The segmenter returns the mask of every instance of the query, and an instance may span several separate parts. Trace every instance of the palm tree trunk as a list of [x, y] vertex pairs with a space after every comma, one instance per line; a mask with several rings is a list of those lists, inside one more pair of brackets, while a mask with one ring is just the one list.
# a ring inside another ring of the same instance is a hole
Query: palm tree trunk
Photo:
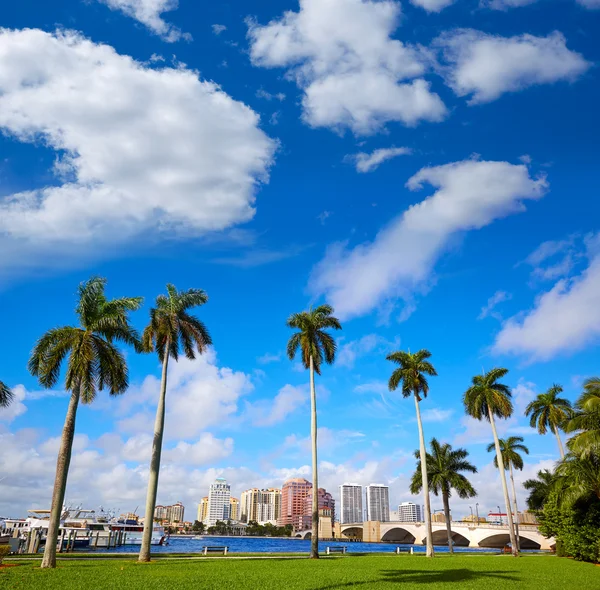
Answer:
[[426, 529], [426, 553], [427, 557], [433, 557], [434, 555], [432, 532], [430, 503], [428, 479], [427, 474], [426, 453], [424, 437], [420, 409], [417, 394], [414, 395], [419, 435], [420, 447], [421, 472], [422, 478], [424, 501], [424, 514]]
[[318, 534], [319, 526], [318, 491], [318, 474], [317, 451], [317, 424], [316, 401], [316, 395], [314, 379], [314, 369], [313, 358], [311, 354], [310, 359], [310, 368], [311, 412], [311, 434], [312, 456], [312, 477], [313, 481], [312, 496], [312, 521], [311, 544], [311, 558], [319, 558]]
[[553, 425], [554, 432], [558, 441], [561, 458], [563, 460], [564, 460], [565, 456], [563, 444], [557, 427], [556, 425]]
[[505, 468], [500, 448], [499, 441], [496, 429], [494, 417], [492, 411], [488, 407], [488, 413], [493, 433], [498, 465], [500, 473], [507, 515], [509, 529], [509, 533], [513, 556], [518, 557], [518, 552], [517, 543], [515, 535], [511, 509], [505, 473]]
[[58, 455], [55, 480], [52, 499], [51, 512], [44, 553], [41, 568], [56, 568], [56, 556], [60, 519], [63, 509], [68, 473], [70, 464], [77, 412], [80, 395], [80, 389], [77, 385], [72, 392], [64, 424], [60, 449]]
[[443, 505], [444, 509], [444, 513], [446, 521], [446, 525], [448, 540], [448, 545], [449, 551], [452, 555], [454, 553], [453, 549], [453, 545], [451, 519], [449, 504], [449, 495], [447, 490], [442, 490]]
[[515, 529], [516, 533], [517, 547], [518, 551], [520, 551], [519, 521], [516, 491], [515, 487], [513, 469], [512, 463], [509, 464], [511, 483], [513, 496], [513, 500], [515, 519]]
[[144, 522], [144, 527], [141, 547], [138, 561], [143, 562], [150, 562], [151, 541], [154, 523], [154, 515], [156, 503], [161, 457], [164, 428], [165, 414], [165, 405], [169, 356], [169, 347], [167, 343], [164, 350], [160, 395], [156, 414], [152, 452], [150, 466]]

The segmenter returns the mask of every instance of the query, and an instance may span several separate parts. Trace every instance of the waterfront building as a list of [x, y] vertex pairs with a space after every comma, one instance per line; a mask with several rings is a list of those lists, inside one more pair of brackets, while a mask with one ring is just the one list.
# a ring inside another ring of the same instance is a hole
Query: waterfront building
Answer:
[[[330, 516], [332, 527], [335, 520], [335, 501], [332, 495], [323, 488], [319, 488], [317, 492], [318, 496], [318, 509], [320, 514], [322, 510], [326, 510]], [[312, 528], [312, 487], [305, 499], [305, 505], [304, 514], [306, 518], [303, 521], [305, 528]]]
[[197, 520], [200, 522], [205, 522], [208, 518], [208, 502], [209, 498], [207, 496], [202, 498], [198, 506]]
[[184, 522], [184, 512], [185, 510], [183, 505], [181, 502], [177, 502], [176, 504], [166, 507], [166, 520], [171, 523], [180, 523]]
[[446, 522], [446, 518], [444, 512], [435, 511], [434, 512], [431, 517], [431, 522], [434, 523], [444, 523]]
[[523, 524], [538, 525], [539, 523], [537, 518], [535, 514], [528, 510], [518, 513], [519, 521], [518, 519], [519, 524]]
[[261, 490], [257, 488], [253, 488], [242, 493], [240, 507], [240, 521], [245, 522], [255, 521], [261, 524], [270, 523], [275, 524], [279, 520], [281, 513], [281, 504], [282, 490], [275, 488]]
[[411, 502], [402, 502], [398, 507], [399, 521], [404, 522], [423, 522], [423, 514], [421, 508], [421, 506]]
[[304, 530], [309, 527], [305, 510], [306, 497], [312, 490], [312, 484], [304, 478], [292, 478], [284, 483], [281, 495], [281, 513], [277, 522], [279, 526], [285, 526], [289, 524], [293, 526], [295, 531]]
[[361, 523], [363, 519], [362, 485], [349, 483], [340, 484], [340, 493], [341, 505], [339, 515], [341, 524], [353, 523]]
[[366, 487], [367, 517], [368, 521], [390, 522], [389, 505], [389, 487], [382, 484], [371, 484]]
[[214, 526], [217, 521], [227, 521], [230, 517], [230, 509], [231, 503], [230, 486], [224, 478], [217, 478], [214, 483], [210, 485], [208, 500], [208, 515], [205, 524], [208, 526]]
[[155, 507], [154, 516], [154, 520], [157, 521], [165, 521], [167, 518], [167, 507], [162, 505], [156, 505]]
[[234, 498], [230, 498], [230, 504], [229, 519], [232, 521], [237, 521], [239, 520], [240, 510], [239, 511], [240, 506], [240, 502], [238, 499]]
[[487, 518], [487, 522], [491, 524], [502, 525], [508, 525], [508, 517], [506, 513], [496, 512], [489, 512]]

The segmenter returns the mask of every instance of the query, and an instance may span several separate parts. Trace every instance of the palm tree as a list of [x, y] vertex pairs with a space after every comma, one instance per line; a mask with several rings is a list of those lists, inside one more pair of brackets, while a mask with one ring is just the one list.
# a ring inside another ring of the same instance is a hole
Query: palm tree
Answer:
[[564, 459], [565, 453], [558, 429], [563, 427], [568, 419], [572, 417], [572, 406], [568, 399], [559, 397], [559, 394], [563, 392], [562, 386], [555, 384], [544, 393], [538, 395], [533, 401], [529, 403], [526, 409], [526, 416], [531, 415], [530, 424], [532, 428], [536, 428], [541, 435], [546, 435], [548, 428], [552, 429], [557, 439], [562, 460]]
[[570, 451], [577, 455], [586, 456], [593, 454], [600, 455], [600, 377], [592, 377], [584, 382], [584, 391], [575, 404], [575, 410], [574, 414], [565, 427], [566, 432], [576, 434], [568, 441], [567, 445]]
[[409, 352], [399, 351], [387, 355], [387, 359], [399, 365], [399, 368], [395, 369], [390, 378], [388, 386], [390, 391], [395, 391], [402, 382], [402, 394], [404, 398], [414, 397], [420, 444], [420, 456], [425, 512], [427, 556], [432, 558], [434, 554], [431, 520], [431, 514], [428, 479], [427, 474], [427, 458], [419, 403], [423, 397], [427, 397], [429, 386], [426, 376], [436, 376], [437, 372], [431, 363], [427, 359], [431, 358], [431, 354], [427, 349], [423, 349], [413, 354]]
[[592, 498], [600, 501], [600, 456], [592, 454], [580, 456], [569, 453], [564, 460], [558, 466], [556, 470], [556, 476], [555, 489], [560, 488], [559, 499], [560, 503], [569, 506], [581, 501], [585, 501], [589, 502]]
[[162, 374], [159, 401], [157, 407], [149, 475], [142, 542], [139, 557], [139, 562], [149, 562], [153, 524], [153, 516], [155, 511], [163, 438], [165, 415], [165, 405], [169, 357], [177, 361], [182, 350], [187, 358], [191, 360], [196, 359], [196, 351], [201, 355], [212, 343], [208, 330], [202, 322], [188, 313], [188, 309], [205, 304], [209, 300], [204, 290], [194, 289], [179, 291], [171, 284], [167, 284], [167, 295], [159, 295], [156, 299], [156, 306], [150, 310], [150, 322], [143, 332], [142, 341], [143, 349], [148, 352], [155, 351], [162, 365]]
[[505, 469], [495, 423], [495, 417], [502, 418], [508, 418], [513, 414], [512, 396], [509, 387], [499, 382], [509, 371], [504, 368], [495, 368], [490, 371], [481, 375], [477, 375], [472, 378], [472, 384], [463, 396], [463, 402], [467, 414], [478, 420], [486, 419], [490, 422], [494, 439], [497, 459], [499, 467], [509, 527], [509, 533], [513, 555], [518, 557], [518, 551], [511, 510], [505, 473]]
[[527, 503], [529, 510], [538, 511], [542, 510], [553, 488], [555, 477], [553, 473], [546, 469], [538, 471], [537, 475], [537, 479], [529, 479], [524, 482], [522, 487], [531, 492], [527, 499]]
[[42, 564], [42, 568], [56, 568], [56, 551], [59, 527], [71, 457], [77, 410], [80, 401], [85, 404], [93, 403], [98, 390], [106, 389], [114, 396], [122, 393], [128, 388], [128, 370], [124, 355], [115, 344], [116, 340], [139, 348], [139, 337], [129, 323], [128, 314], [141, 306], [142, 298], [122, 298], [110, 300], [105, 297], [106, 279], [95, 277], [80, 285], [78, 290], [79, 300], [76, 310], [79, 320], [79, 326], [66, 326], [49, 330], [35, 344], [28, 365], [29, 370], [45, 388], [52, 388], [58, 383], [63, 362], [67, 357], [65, 380], [65, 389], [71, 393], [58, 456], [50, 519]]
[[[468, 452], [461, 448], [455, 450], [448, 444], [441, 445], [435, 437], [430, 442], [431, 454], [426, 454], [427, 466], [427, 477], [429, 486], [436, 496], [442, 495], [448, 539], [449, 552], [453, 554], [453, 546], [449, 500], [452, 488], [462, 500], [476, 495], [476, 491], [469, 481], [460, 471], [468, 471], [472, 473], [477, 473], [477, 468], [467, 460]], [[420, 457], [420, 451], [416, 450], [415, 455], [418, 461], [416, 470], [413, 474], [410, 489], [411, 494], [417, 494], [421, 491], [423, 482]]]
[[[529, 454], [529, 449], [523, 444], [524, 438], [517, 436], [513, 436], [506, 439], [499, 439], [499, 444], [504, 465], [504, 468], [509, 470], [512, 489], [514, 514], [516, 519], [515, 526], [518, 550], [520, 547], [520, 542], [518, 524], [518, 512], [517, 499], [514, 478], [513, 467], [518, 470], [522, 471], [523, 467], [523, 459], [519, 453]], [[490, 443], [487, 448], [487, 452], [491, 452], [495, 450], [495, 443]], [[497, 456], [494, 456], [494, 466], [498, 469], [498, 463]]]
[[321, 366], [324, 360], [328, 365], [334, 362], [337, 348], [334, 338], [325, 330], [329, 329], [342, 330], [341, 324], [338, 319], [333, 316], [334, 310], [330, 305], [322, 305], [308, 311], [292, 314], [287, 321], [287, 326], [292, 329], [299, 330], [290, 337], [287, 346], [287, 353], [290, 360], [294, 359], [298, 350], [301, 350], [302, 362], [304, 368], [309, 370], [311, 403], [312, 482], [312, 511], [311, 558], [318, 558], [318, 522], [319, 518], [318, 499], [317, 429], [316, 396], [314, 378], [314, 373], [321, 374]]
[[4, 382], [0, 381], [0, 408], [9, 406], [14, 398], [14, 394], [11, 390]]

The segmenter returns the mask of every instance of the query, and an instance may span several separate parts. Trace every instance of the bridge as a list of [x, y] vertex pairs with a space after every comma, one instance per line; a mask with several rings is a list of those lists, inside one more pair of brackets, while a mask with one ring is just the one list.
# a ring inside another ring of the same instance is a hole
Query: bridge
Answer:
[[[355, 523], [345, 524], [335, 523], [334, 532], [336, 539], [369, 542], [386, 542], [404, 544], [424, 545], [426, 541], [426, 531], [424, 523], [416, 522], [387, 522], [369, 521], [362, 523]], [[456, 547], [504, 548], [510, 541], [508, 526], [485, 523], [479, 523], [451, 522], [452, 539]], [[531, 525], [519, 524], [519, 537], [521, 549], [550, 550], [555, 548], [555, 538], [546, 538], [539, 532], [538, 527]], [[432, 523], [434, 545], [447, 545], [448, 541], [446, 523]], [[310, 537], [310, 531], [304, 531], [296, 536]]]

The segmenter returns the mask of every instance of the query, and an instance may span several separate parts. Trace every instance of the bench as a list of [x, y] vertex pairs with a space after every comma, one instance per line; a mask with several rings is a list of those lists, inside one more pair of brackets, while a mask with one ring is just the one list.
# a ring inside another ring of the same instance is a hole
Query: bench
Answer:
[[408, 553], [412, 555], [414, 552], [414, 551], [413, 547], [407, 548], [396, 547], [395, 552], [396, 554], [407, 553]]
[[203, 546], [203, 555], [207, 555], [209, 553], [222, 553], [223, 555], [227, 555], [229, 547], [227, 546]]
[[329, 555], [333, 553], [337, 553], [346, 554], [346, 550], [347, 550], [346, 546], [329, 547], [329, 545], [326, 549], [326, 554]]

